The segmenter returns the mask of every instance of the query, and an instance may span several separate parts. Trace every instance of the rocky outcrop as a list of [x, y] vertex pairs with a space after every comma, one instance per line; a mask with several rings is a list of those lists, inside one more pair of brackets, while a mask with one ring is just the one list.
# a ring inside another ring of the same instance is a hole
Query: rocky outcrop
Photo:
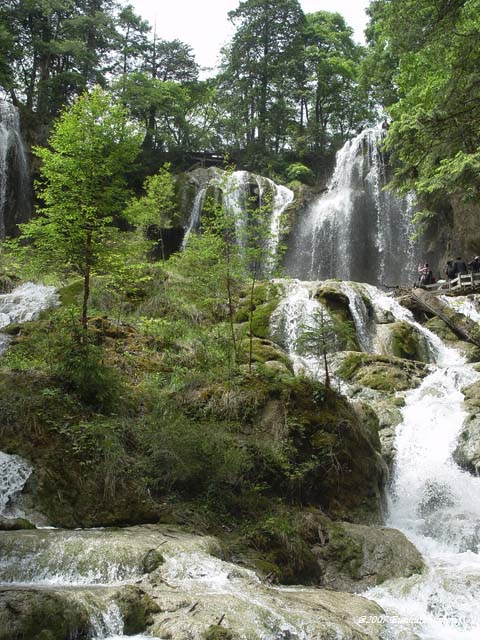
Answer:
[[[326, 640], [336, 636], [354, 640], [381, 640], [384, 625], [366, 623], [365, 616], [381, 616], [384, 611], [375, 603], [350, 593], [314, 588], [284, 588], [263, 582], [250, 570], [220, 559], [221, 546], [214, 538], [192, 534], [182, 529], [168, 526], [146, 526], [120, 530], [62, 532], [57, 530], [21, 534], [23, 552], [35, 553], [38, 538], [49, 551], [43, 558], [42, 565], [46, 572], [66, 580], [76, 578], [76, 571], [64, 573], [74, 564], [86, 572], [85, 562], [90, 565], [87, 576], [105, 582], [105, 575], [114, 576], [112, 564], [127, 570], [137, 567], [147, 547], [161, 548], [165, 560], [149, 573], [135, 579], [135, 584], [108, 587], [86, 586], [64, 589], [60, 587], [14, 588], [0, 590], [0, 640], [66, 640], [90, 637], [99, 633], [104, 637], [117, 634], [122, 628], [125, 635], [147, 632], [149, 636], [163, 638], [190, 638], [194, 640], [256, 638], [276, 634], [280, 637], [305, 637]], [[62, 574], [58, 566], [58, 552], [64, 550], [74, 536], [77, 554], [71, 554]], [[115, 632], [111, 625], [111, 619], [116, 619]]]
[[388, 393], [403, 391], [417, 387], [428, 373], [428, 367], [424, 364], [399, 358], [352, 352], [346, 352], [342, 362], [336, 372], [339, 376], [348, 381], [361, 386]]
[[380, 584], [388, 579], [410, 576], [422, 572], [424, 563], [421, 555], [414, 546], [399, 530], [383, 527], [369, 527], [343, 522], [330, 522], [320, 530], [319, 543], [313, 547], [313, 552], [321, 569], [321, 585], [330, 589], [353, 592], [359, 592]]
[[465, 404], [469, 412], [469, 414], [465, 420], [458, 438], [457, 445], [453, 455], [455, 462], [462, 468], [475, 475], [480, 475], [480, 382], [476, 382], [463, 390], [465, 397]]

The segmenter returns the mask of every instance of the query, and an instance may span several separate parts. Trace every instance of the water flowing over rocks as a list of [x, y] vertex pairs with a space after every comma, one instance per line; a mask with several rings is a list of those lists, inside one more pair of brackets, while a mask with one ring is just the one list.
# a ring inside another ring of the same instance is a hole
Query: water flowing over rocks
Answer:
[[[226, 213], [231, 215], [235, 221], [237, 242], [243, 246], [247, 241], [252, 207], [267, 207], [270, 211], [269, 242], [267, 264], [262, 266], [268, 272], [273, 265], [285, 223], [283, 216], [286, 209], [292, 203], [294, 196], [293, 192], [284, 186], [278, 185], [269, 179], [246, 171], [225, 172], [217, 168], [196, 169], [186, 175], [187, 184], [182, 186], [184, 205], [190, 208], [183, 243], [185, 247], [191, 233], [201, 228], [201, 220], [204, 207], [209, 196], [222, 203]], [[193, 195], [193, 200], [189, 205], [187, 195], [191, 191]]]
[[18, 109], [9, 103], [0, 99], [0, 240], [13, 233], [17, 224], [27, 220], [31, 211], [31, 196], [30, 179], [26, 154], [21, 135]]
[[[0, 565], [0, 614], [3, 620], [10, 620], [13, 609], [15, 624], [10, 627], [9, 640], [20, 640], [26, 629], [49, 630], [55, 639], [84, 634], [100, 638], [116, 629], [117, 633], [141, 633], [147, 630], [149, 637], [202, 639], [211, 627], [220, 626], [233, 637], [244, 640], [286, 638], [306, 640], [312, 638], [329, 640], [332, 636], [363, 640], [381, 638], [381, 625], [360, 623], [362, 616], [380, 616], [382, 612], [378, 606], [358, 596], [304, 588], [279, 588], [262, 583], [252, 571], [224, 561], [211, 553], [220, 554], [220, 547], [214, 538], [189, 534], [177, 528], [150, 525], [114, 531], [36, 531], [17, 534], [0, 533], [2, 552], [8, 545], [17, 546], [18, 557], [24, 558], [24, 566], [16, 567], [12, 548], [8, 552], [10, 563]], [[142, 562], [151, 549], [161, 549], [164, 562], [148, 574], [142, 575]], [[124, 581], [140, 575], [135, 585], [122, 584], [100, 588], [101, 581], [114, 579]], [[18, 585], [15, 578], [29, 577], [28, 584]], [[101, 558], [106, 572], [98, 574], [98, 564]], [[34, 567], [43, 567], [44, 575], [34, 575]], [[30, 574], [25, 573], [27, 562], [33, 567]], [[79, 583], [77, 577], [80, 570], [85, 578]], [[70, 543], [71, 551], [65, 552]]]

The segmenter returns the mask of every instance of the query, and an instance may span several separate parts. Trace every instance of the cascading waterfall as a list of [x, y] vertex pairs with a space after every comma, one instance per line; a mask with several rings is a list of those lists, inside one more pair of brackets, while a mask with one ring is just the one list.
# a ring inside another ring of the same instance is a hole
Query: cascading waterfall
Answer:
[[379, 284], [403, 284], [411, 282], [415, 275], [416, 261], [418, 249], [412, 241], [414, 202], [411, 196], [399, 197], [384, 188], [388, 180], [385, 154], [381, 150], [383, 132], [380, 127], [365, 130], [352, 140], [346, 143], [337, 155], [335, 169], [326, 193], [321, 195], [308, 209], [294, 234], [294, 239], [285, 259], [288, 276], [311, 280], [334, 278]]
[[[251, 217], [252, 206], [260, 208], [267, 205], [271, 208], [268, 238], [268, 257], [264, 266], [268, 271], [273, 268], [280, 240], [282, 223], [282, 215], [286, 207], [293, 201], [293, 192], [282, 185], [278, 185], [270, 179], [244, 171], [236, 171], [229, 174], [218, 169], [193, 171], [191, 175], [197, 189], [187, 225], [183, 246], [185, 247], [190, 234], [201, 226], [201, 215], [208, 189], [212, 187], [216, 192], [216, 197], [220, 198], [225, 210], [233, 219], [235, 223], [237, 242], [242, 246], [246, 245], [249, 226], [252, 222]], [[253, 200], [255, 205], [250, 205]]]
[[[423, 554], [427, 567], [422, 575], [388, 581], [364, 594], [384, 607], [387, 614], [388, 638], [400, 640], [418, 638], [422, 640], [473, 640], [480, 637], [480, 502], [480, 479], [460, 469], [451, 457], [466, 414], [463, 403], [462, 388], [480, 379], [480, 375], [456, 349], [445, 346], [440, 338], [415, 321], [411, 313], [392, 298], [372, 286], [341, 283], [340, 287], [349, 297], [351, 310], [359, 335], [372, 337], [371, 320], [358, 302], [360, 291], [377, 311], [391, 314], [395, 320], [409, 323], [422, 334], [429, 345], [431, 355], [436, 364], [418, 388], [406, 393], [402, 424], [397, 428], [395, 472], [390, 492], [387, 525], [402, 531]], [[289, 338], [283, 342], [296, 361], [295, 344], [304, 318], [309, 318], [316, 303], [311, 297], [318, 283], [293, 282], [285, 284], [285, 296], [274, 315], [272, 330]], [[444, 298], [451, 307], [476, 321], [480, 320], [476, 298]], [[310, 373], [315, 371], [315, 363], [311, 360], [305, 368]]]
[[7, 233], [12, 232], [16, 223], [24, 221], [29, 217], [31, 205], [30, 200], [30, 179], [26, 154], [20, 131], [20, 123], [18, 111], [15, 107], [6, 101], [0, 100], [0, 240], [4, 239]]

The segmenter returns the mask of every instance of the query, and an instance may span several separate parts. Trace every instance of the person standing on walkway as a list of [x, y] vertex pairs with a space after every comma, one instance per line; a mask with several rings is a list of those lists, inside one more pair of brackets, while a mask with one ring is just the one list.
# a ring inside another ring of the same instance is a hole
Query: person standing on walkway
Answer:
[[479, 256], [475, 256], [468, 264], [470, 268], [471, 273], [479, 273], [480, 271], [480, 260]]
[[463, 258], [459, 257], [458, 256], [455, 260], [454, 264], [458, 275], [464, 275], [468, 274], [468, 268], [466, 262]]

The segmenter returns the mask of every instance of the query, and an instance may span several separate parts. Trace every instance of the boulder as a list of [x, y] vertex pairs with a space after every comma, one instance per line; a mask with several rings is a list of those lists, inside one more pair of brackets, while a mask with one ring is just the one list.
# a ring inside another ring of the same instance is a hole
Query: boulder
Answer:
[[465, 420], [458, 438], [456, 448], [453, 453], [453, 457], [456, 463], [462, 468], [475, 475], [480, 475], [480, 380], [467, 387], [463, 391], [465, 398], [465, 404], [470, 413]]
[[407, 577], [422, 572], [424, 565], [422, 557], [413, 544], [399, 531], [391, 528], [366, 526], [342, 522], [329, 522], [325, 527], [319, 543], [313, 547], [313, 552], [316, 557], [322, 572], [322, 586], [335, 590], [358, 592], [380, 584], [386, 580], [393, 578]]
[[376, 390], [392, 394], [396, 392], [414, 388], [420, 385], [421, 381], [428, 373], [428, 367], [423, 363], [392, 357], [352, 352], [346, 352], [342, 363], [336, 372], [340, 377], [350, 382]]
[[28, 589], [2, 588], [0, 592], [0, 640], [66, 640], [70, 638], [89, 638], [92, 631], [90, 621], [89, 609], [86, 603], [75, 597], [71, 597], [68, 592]]

